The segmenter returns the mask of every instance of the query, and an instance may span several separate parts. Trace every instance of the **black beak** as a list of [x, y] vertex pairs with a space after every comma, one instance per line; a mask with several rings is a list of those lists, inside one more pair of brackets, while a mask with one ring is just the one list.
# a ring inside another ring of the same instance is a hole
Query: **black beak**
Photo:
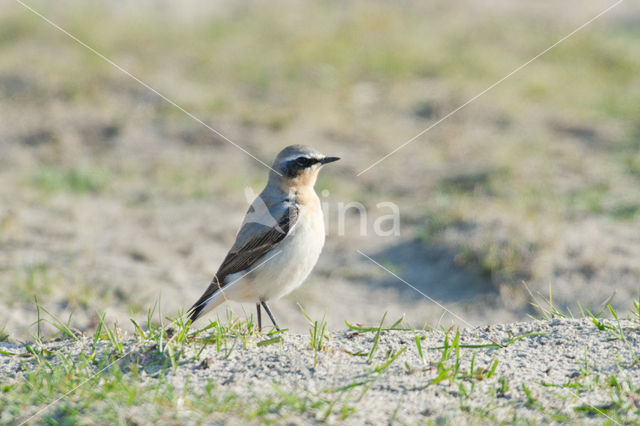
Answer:
[[325, 157], [319, 162], [322, 164], [326, 164], [337, 161], [341, 158], [339, 157]]

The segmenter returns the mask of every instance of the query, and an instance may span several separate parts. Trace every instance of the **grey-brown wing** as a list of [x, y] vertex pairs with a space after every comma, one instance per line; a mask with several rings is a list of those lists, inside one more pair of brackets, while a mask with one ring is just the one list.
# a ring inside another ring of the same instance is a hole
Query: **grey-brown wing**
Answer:
[[228, 275], [243, 271], [248, 270], [284, 239], [297, 221], [299, 212], [298, 207], [292, 204], [286, 208], [277, 220], [277, 226], [269, 226], [254, 222], [245, 223], [239, 231], [236, 243], [226, 256], [208, 288], [190, 310], [190, 317], [193, 321], [198, 317], [200, 312], [206, 305], [206, 301], [219, 289], [225, 286], [225, 280]]
[[[223, 261], [217, 273], [218, 278], [248, 269], [253, 265], [267, 253], [278, 245], [286, 236], [297, 220], [298, 214], [298, 208], [292, 205], [277, 223], [278, 227], [273, 227], [257, 224], [252, 224], [252, 230], [255, 236], [250, 239], [244, 244], [238, 247], [232, 248]], [[244, 231], [241, 229], [240, 234]]]

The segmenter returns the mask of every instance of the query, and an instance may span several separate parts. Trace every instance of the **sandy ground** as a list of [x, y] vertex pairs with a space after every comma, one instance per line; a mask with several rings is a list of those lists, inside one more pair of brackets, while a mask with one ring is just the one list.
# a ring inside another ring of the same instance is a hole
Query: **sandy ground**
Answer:
[[[614, 326], [614, 332], [598, 330], [591, 319], [557, 319], [546, 321], [522, 322], [461, 330], [460, 345], [504, 344], [516, 337], [534, 333], [501, 348], [460, 349], [459, 378], [433, 383], [439, 374], [438, 361], [448, 368], [455, 364], [455, 355], [442, 362], [444, 331], [417, 332], [385, 331], [381, 333], [377, 349], [371, 360], [355, 353], [369, 354], [374, 344], [375, 333], [333, 332], [314, 363], [314, 351], [309, 348], [309, 336], [285, 333], [283, 342], [260, 347], [255, 343], [265, 338], [260, 337], [244, 346], [240, 342], [229, 355], [227, 346], [218, 353], [214, 344], [206, 347], [196, 361], [194, 347], [187, 347], [177, 368], [167, 372], [167, 380], [176, 387], [175, 393], [179, 395], [188, 382], [190, 391], [202, 392], [210, 379], [221, 398], [234, 393], [242, 400], [263, 399], [279, 390], [306, 398], [337, 398], [336, 409], [326, 420], [338, 424], [367, 424], [445, 422], [450, 424], [521, 421], [546, 421], [566, 423], [597, 424], [607, 420], [607, 414], [593, 416], [588, 408], [610, 410], [616, 400], [625, 408], [615, 414], [619, 421], [634, 423], [638, 421], [638, 400], [617, 399], [607, 384], [613, 375], [626, 392], [640, 387], [639, 355], [640, 336], [637, 321], [623, 320], [619, 323], [605, 322]], [[127, 355], [121, 363], [124, 369], [133, 359], [141, 362], [136, 380], [143, 384], [152, 384], [157, 378], [159, 366], [151, 364], [154, 357], [144, 355], [151, 349], [125, 338], [125, 351]], [[22, 358], [1, 356], [0, 361], [0, 376], [5, 383], [19, 381], [25, 369]], [[302, 424], [319, 420], [324, 410], [295, 414], [280, 409], [263, 418]], [[222, 413], [214, 413], [203, 419], [186, 407], [171, 414], [176, 422], [219, 421], [234, 423], [234, 418]], [[44, 345], [53, 353], [60, 351], [68, 355], [91, 351], [91, 338], [78, 342], [67, 340]], [[120, 417], [145, 424], [148, 413], [156, 413], [157, 406], [120, 406]], [[17, 353], [26, 351], [24, 346], [1, 343], [0, 349]], [[372, 371], [404, 348], [403, 352], [384, 370], [377, 373]], [[423, 360], [414, 342], [416, 335], [422, 338]], [[614, 339], [616, 330], [622, 330], [625, 339]], [[357, 383], [350, 392], [338, 390]], [[467, 376], [473, 358], [474, 374]], [[486, 375], [497, 360], [497, 366], [492, 374]], [[346, 420], [340, 418], [341, 413], [350, 412]], [[455, 334], [449, 330], [449, 344]]]

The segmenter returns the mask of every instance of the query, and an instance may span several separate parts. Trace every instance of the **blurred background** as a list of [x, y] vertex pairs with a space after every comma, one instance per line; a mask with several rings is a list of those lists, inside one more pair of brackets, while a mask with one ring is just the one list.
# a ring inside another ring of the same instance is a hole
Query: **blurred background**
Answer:
[[[261, 2], [156, 1], [106, 3], [80, 0], [63, 2], [28, 1], [39, 12], [268, 164], [286, 144], [304, 143], [343, 160], [324, 169], [317, 185], [329, 219], [327, 243], [317, 268], [301, 288], [271, 307], [283, 325], [297, 331], [308, 328], [297, 302], [316, 320], [325, 315], [332, 329], [351, 323], [377, 323], [386, 311], [393, 320], [404, 314], [412, 326], [482, 325], [540, 316], [531, 303], [548, 304], [550, 292], [556, 308], [579, 315], [579, 305], [597, 312], [608, 302], [627, 313], [640, 289], [640, 4], [627, 0], [390, 157], [358, 176], [367, 167], [614, 3], [610, 1], [435, 1], [426, 3], [340, 1], [305, 3], [291, 1]], [[142, 320], [154, 303], [163, 316], [174, 316], [188, 308], [204, 290], [232, 242], [246, 208], [245, 188], [259, 192], [266, 181], [267, 168], [19, 4], [6, 0], [0, 4], [0, 328], [13, 339], [29, 338], [37, 317], [35, 299], [50, 312], [80, 330], [93, 330], [100, 312], [127, 329], [131, 317]], [[374, 220], [390, 212], [377, 204], [391, 201], [400, 208], [400, 236], [375, 236]], [[366, 219], [350, 208], [343, 236], [338, 231], [338, 204], [355, 201], [367, 207]], [[465, 320], [456, 318], [365, 258], [358, 249]], [[254, 305], [229, 304], [214, 311], [223, 318], [228, 307], [241, 316], [254, 314]]]

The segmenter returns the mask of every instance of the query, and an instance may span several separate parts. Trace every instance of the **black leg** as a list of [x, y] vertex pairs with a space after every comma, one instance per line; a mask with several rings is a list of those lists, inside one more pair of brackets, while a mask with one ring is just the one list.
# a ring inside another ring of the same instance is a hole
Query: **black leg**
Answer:
[[260, 303], [257, 303], [256, 305], [257, 313], [258, 331], [259, 333], [261, 330], [261, 307]]
[[264, 308], [265, 309], [273, 324], [278, 331], [280, 331], [280, 329], [270, 309], [265, 301], [262, 301], [261, 303]]

